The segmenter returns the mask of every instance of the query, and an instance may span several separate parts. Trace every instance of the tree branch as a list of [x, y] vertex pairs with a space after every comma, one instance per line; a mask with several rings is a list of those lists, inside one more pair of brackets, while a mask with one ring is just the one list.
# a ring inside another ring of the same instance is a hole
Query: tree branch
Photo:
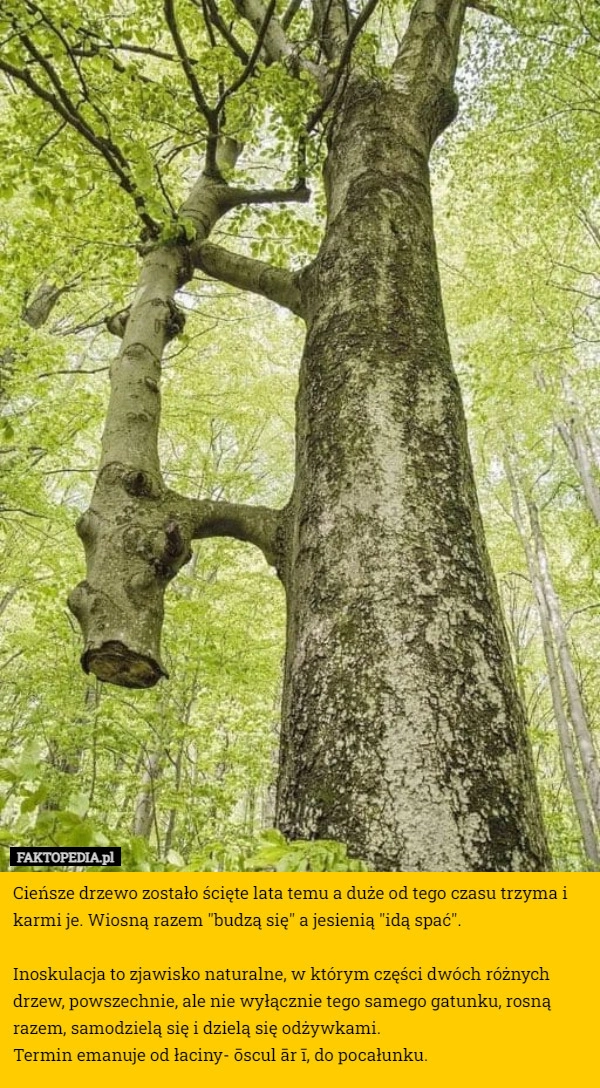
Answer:
[[210, 11], [207, 4], [207, 0], [201, 0], [201, 9], [204, 23], [207, 35], [211, 48], [217, 48], [217, 44], [214, 25], [212, 20]]
[[[31, 37], [22, 31], [19, 36], [22, 43], [30, 55], [45, 72], [51, 84], [55, 89], [58, 96], [68, 111], [81, 118], [80, 107], [74, 103], [67, 91], [61, 78], [47, 56], [40, 52]], [[89, 90], [78, 65], [69, 42], [46, 15], [34, 4], [28, 4], [29, 10], [39, 14], [40, 18], [57, 37], [63, 48], [65, 57], [69, 60], [75, 70], [81, 90], [83, 100], [88, 103], [106, 127], [106, 131], [110, 131], [110, 121], [107, 115], [90, 97]], [[127, 165], [126, 161], [119, 148], [113, 145], [112, 150], [123, 166]], [[110, 147], [110, 140], [105, 141]]]
[[[254, 544], [262, 551], [268, 563], [279, 571], [283, 571], [283, 512], [266, 507], [207, 500], [186, 499], [187, 515], [191, 520], [191, 539], [202, 539], [225, 536]], [[181, 503], [181, 498], [177, 496], [177, 502]]]
[[354, 20], [346, 0], [312, 0], [313, 14], [312, 32], [313, 36], [331, 68], [340, 63], [342, 53]]
[[38, 15], [40, 19], [56, 37], [60, 42], [77, 76], [84, 97], [89, 101], [89, 96], [88, 89], [82, 74], [79, 64], [76, 59], [76, 52], [61, 28], [55, 23], [39, 5], [30, 0], [26, 0], [26, 6], [30, 13]]
[[267, 32], [276, 8], [276, 0], [270, 0], [263, 22], [258, 32], [253, 50], [240, 76], [227, 88], [223, 91], [215, 108], [215, 114], [219, 116], [228, 98], [238, 91], [254, 72], [258, 59], [264, 43]]
[[407, 95], [407, 108], [414, 113], [421, 113], [425, 104], [429, 123], [428, 139], [430, 147], [456, 116], [458, 105], [454, 85], [461, 35], [468, 0], [416, 0], [410, 14], [409, 24], [401, 41], [392, 67], [394, 84]]
[[[268, 24], [264, 37], [263, 48], [268, 64], [287, 61], [291, 70], [297, 71], [301, 69], [309, 73], [315, 80], [321, 91], [323, 91], [326, 78], [326, 69], [300, 55], [292, 42], [288, 38], [279, 19], [274, 14]], [[258, 36], [265, 21], [266, 9], [261, 0], [232, 0], [239, 15], [250, 24]]]
[[[95, 42], [86, 48], [82, 46], [74, 46], [71, 51], [73, 56], [93, 57], [102, 55], [102, 51], [113, 49], [157, 58], [180, 65], [181, 61], [178, 55], [152, 47], [138, 45], [134, 43], [120, 42], [118, 46], [109, 39], [105, 41]], [[199, 62], [190, 57], [190, 63], [195, 65]]]
[[68, 95], [54, 68], [48, 60], [37, 48], [35, 44], [27, 34], [22, 33], [18, 36], [30, 55], [43, 69], [46, 73], [50, 82], [54, 87], [60, 100], [68, 111], [74, 115], [78, 113], [76, 106]]
[[580, 209], [578, 217], [585, 226], [588, 232], [596, 245], [600, 248], [600, 229], [591, 219], [585, 209]]
[[[87, 577], [69, 593], [68, 605], [81, 626], [84, 639], [82, 667], [104, 681], [130, 688], [149, 688], [167, 674], [161, 660], [160, 645], [166, 586], [192, 557], [191, 540], [227, 536], [256, 545], [283, 580], [286, 564], [286, 513], [259, 506], [190, 499], [166, 489], [150, 474], [115, 462], [107, 465], [97, 481], [93, 505], [79, 520], [76, 528], [86, 550]], [[113, 506], [116, 493], [125, 490], [127, 505], [122, 511]]]
[[31, 327], [35, 329], [41, 328], [47, 321], [56, 304], [62, 295], [72, 290], [78, 280], [75, 280], [59, 288], [56, 284], [43, 281], [33, 296], [26, 297], [21, 315], [22, 319]]
[[309, 201], [311, 192], [302, 178], [294, 188], [286, 190], [274, 189], [256, 190], [228, 187], [221, 197], [222, 205], [229, 210], [239, 206], [254, 204], [259, 205], [272, 203], [276, 204], [289, 203], [305, 203]]
[[498, 8], [495, 5], [484, 2], [484, 0], [467, 0], [467, 8], [475, 10], [485, 15], [499, 18], [503, 18], [502, 14]]
[[332, 102], [340, 83], [341, 79], [349, 64], [355, 43], [361, 31], [374, 11], [379, 0], [369, 0], [353, 24], [346, 39], [332, 83], [319, 106], [308, 119], [306, 125], [306, 132], [310, 133], [321, 119]]
[[433, 70], [431, 74], [448, 81], [452, 81], [455, 73], [462, 25], [468, 0], [416, 0], [410, 14], [409, 24], [400, 44], [393, 67], [396, 71], [401, 68], [412, 75], [420, 73], [425, 55], [429, 59]]
[[[230, 47], [235, 55], [239, 58], [244, 65], [248, 63], [249, 55], [237, 40], [218, 10], [215, 0], [204, 0], [212, 23]], [[190, 0], [197, 7], [201, 7], [197, 0]]]
[[299, 275], [288, 270], [277, 268], [268, 263], [231, 252], [213, 244], [205, 243], [202, 246], [191, 246], [191, 256], [195, 267], [212, 277], [239, 289], [259, 295], [284, 307], [300, 317], [304, 317], [304, 304], [299, 282]]
[[282, 28], [286, 32], [299, 10], [302, 4], [302, 0], [290, 0], [288, 7], [282, 15], [280, 20]]
[[205, 98], [179, 30], [174, 7], [174, 0], [164, 0], [164, 13], [168, 28], [172, 38], [184, 72], [199, 110], [205, 118], [212, 134], [216, 136], [218, 131], [216, 112], [210, 108]]
[[[269, 61], [275, 63], [284, 59], [292, 54], [293, 48], [277, 18], [272, 18], [269, 22], [265, 31], [263, 45]], [[265, 22], [266, 10], [261, 0], [233, 0], [234, 6], [239, 15], [250, 24], [258, 37]]]

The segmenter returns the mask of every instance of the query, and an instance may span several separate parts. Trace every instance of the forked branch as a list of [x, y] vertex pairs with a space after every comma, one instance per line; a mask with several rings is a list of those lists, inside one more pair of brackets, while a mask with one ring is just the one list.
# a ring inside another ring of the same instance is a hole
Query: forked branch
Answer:
[[349, 66], [353, 50], [359, 35], [373, 13], [380, 0], [369, 0], [353, 24], [350, 29], [341, 53], [339, 61], [332, 81], [320, 104], [307, 120], [305, 132], [310, 133], [316, 126], [332, 103], [343, 77]]

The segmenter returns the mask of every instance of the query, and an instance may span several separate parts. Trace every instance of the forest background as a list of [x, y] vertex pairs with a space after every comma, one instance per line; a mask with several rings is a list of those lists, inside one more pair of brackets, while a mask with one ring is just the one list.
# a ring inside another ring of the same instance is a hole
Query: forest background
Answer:
[[[340, 843], [287, 844], [272, 828], [285, 612], [282, 587], [257, 550], [233, 540], [203, 540], [168, 591], [163, 647], [170, 680], [141, 693], [100, 684], [80, 671], [80, 633], [64, 602], [84, 570], [73, 523], [89, 503], [108, 392], [107, 373], [115, 342], [105, 321], [126, 305], [138, 262], [130, 198], [107, 180], [81, 140], [4, 70], [0, 107], [0, 368], [0, 847], [5, 868], [8, 844], [123, 845], [125, 869], [346, 868], [351, 865]], [[600, 131], [600, 4], [595, 0], [472, 5], [465, 32], [457, 81], [461, 113], [434, 150], [433, 177], [437, 242], [453, 356], [464, 399], [481, 506], [529, 729], [554, 867], [566, 870], [597, 869], [600, 857], [597, 794], [600, 715], [600, 409], [598, 404], [600, 241], [598, 142]], [[186, 331], [170, 344], [163, 377], [162, 466], [168, 485], [191, 496], [281, 506], [289, 495], [293, 471], [293, 411], [302, 334], [297, 318], [199, 273], [185, 290]], [[176, 201], [197, 161], [200, 121], [179, 89], [161, 4], [95, 3], [113, 68], [115, 125], [136, 113], [138, 129], [129, 149], [141, 190], [157, 184]], [[321, 231], [319, 132], [308, 148], [310, 204], [240, 208], [227, 223], [227, 245], [276, 265], [300, 268], [315, 255]], [[293, 183], [295, 166], [288, 119], [300, 110], [292, 89], [274, 79], [255, 106], [263, 130], [244, 167], [265, 186]], [[404, 7], [382, 1], [374, 7], [359, 46], [377, 62], [389, 50]], [[224, 53], [204, 41], [201, 63], [217, 77]], [[0, 58], [13, 48], [9, 13], [1, 19]], [[69, 21], [78, 7], [66, 1], [45, 6]], [[293, 17], [308, 19], [300, 4]]]

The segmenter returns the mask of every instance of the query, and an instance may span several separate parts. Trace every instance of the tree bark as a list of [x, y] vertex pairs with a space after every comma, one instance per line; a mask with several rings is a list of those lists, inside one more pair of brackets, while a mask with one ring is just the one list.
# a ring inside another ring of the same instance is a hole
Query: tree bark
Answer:
[[112, 367], [110, 399], [102, 442], [101, 463], [90, 510], [80, 518], [76, 529], [86, 549], [87, 577], [69, 596], [69, 605], [82, 627], [86, 644], [82, 658], [83, 668], [100, 678], [130, 687], [153, 685], [164, 672], [159, 650], [165, 584], [190, 556], [189, 543], [182, 532], [178, 512], [172, 508], [161, 476], [158, 454], [158, 430], [160, 415], [159, 377], [162, 354], [168, 340], [182, 258], [176, 247], [153, 250], [145, 259], [133, 305], [126, 324], [121, 352]]
[[544, 870], [548, 864], [523, 710], [516, 689], [498, 597], [486, 549], [474, 485], [461, 399], [450, 357], [437, 268], [428, 166], [430, 147], [457, 110], [452, 83], [464, 4], [417, 2], [389, 82], [351, 74], [330, 126], [325, 177], [328, 208], [326, 235], [305, 287], [308, 331], [300, 375], [296, 439], [296, 481], [288, 515], [289, 550], [285, 578], [289, 605], [277, 820], [288, 837], [340, 839], [374, 870]]
[[38, 329], [45, 325], [60, 298], [71, 290], [73, 285], [69, 284], [59, 287], [55, 284], [43, 281], [35, 293], [26, 297], [21, 317], [32, 329]]

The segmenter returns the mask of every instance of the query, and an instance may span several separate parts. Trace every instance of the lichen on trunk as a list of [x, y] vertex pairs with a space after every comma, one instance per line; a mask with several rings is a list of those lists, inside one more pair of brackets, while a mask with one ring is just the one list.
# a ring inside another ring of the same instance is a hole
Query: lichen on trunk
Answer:
[[437, 268], [428, 168], [431, 129], [418, 125], [418, 110], [407, 113], [403, 89], [354, 76], [331, 126], [326, 177], [329, 215], [325, 236], [308, 285], [308, 330], [298, 397], [296, 472], [287, 576], [288, 632], [278, 804], [278, 824], [289, 837], [341, 839], [375, 870], [484, 870], [545, 869], [548, 864], [523, 713], [512, 676], [509, 653], [477, 503], [460, 394], [450, 358]]

